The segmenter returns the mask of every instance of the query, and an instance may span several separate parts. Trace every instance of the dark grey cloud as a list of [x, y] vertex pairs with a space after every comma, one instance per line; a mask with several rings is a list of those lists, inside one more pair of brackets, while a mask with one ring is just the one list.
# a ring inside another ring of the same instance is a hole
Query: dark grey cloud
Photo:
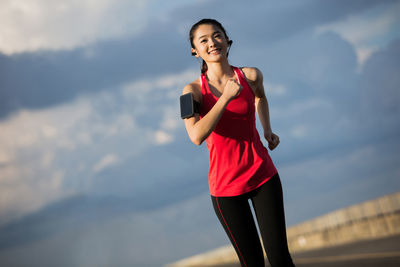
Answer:
[[[199, 18], [206, 17], [214, 17], [222, 20], [233, 37], [240, 36], [240, 43], [244, 45], [261, 46], [287, 37], [306, 28], [336, 20], [345, 16], [382, 3], [382, 1], [316, 1], [310, 1], [294, 4], [274, 4], [270, 2], [260, 1], [245, 5], [240, 1], [212, 3], [212, 9], [207, 1], [177, 9], [169, 14], [170, 20], [166, 22], [154, 21], [140, 34], [132, 38], [101, 42], [89, 47], [81, 48], [70, 51], [42, 51], [31, 53], [25, 53], [8, 56], [0, 54], [0, 119], [21, 108], [39, 108], [59, 104], [70, 100], [83, 93], [110, 90], [121, 83], [143, 77], [151, 77], [165, 73], [181, 70], [193, 65], [193, 61], [189, 54], [190, 49], [187, 37], [180, 34], [179, 30], [181, 26], [188, 32], [190, 25]], [[90, 57], [85, 56], [88, 50], [94, 51], [94, 56]], [[388, 3], [394, 1], [384, 1]]]
[[[71, 51], [44, 51], [33, 53], [26, 53], [10, 56], [0, 55], [0, 72], [2, 77], [0, 81], [0, 118], [4, 118], [13, 111], [23, 108], [41, 108], [59, 104], [68, 101], [81, 94], [106, 90], [112, 90], [120, 84], [140, 78], [152, 77], [184, 69], [191, 65], [189, 53], [182, 52], [188, 49], [186, 40], [178, 35], [175, 29], [158, 22], [153, 24], [140, 35], [130, 39], [124, 40], [103, 42], [91, 47], [82, 48]], [[94, 51], [94, 56], [88, 58], [85, 54], [88, 49]]]
[[[365, 140], [356, 138], [357, 133], [345, 134], [335, 134], [337, 122], [343, 117], [351, 117], [353, 113], [360, 108], [359, 101], [360, 91], [357, 86], [359, 75], [356, 71], [357, 65], [355, 50], [350, 44], [335, 33], [327, 33], [315, 35], [313, 28], [274, 44], [244, 52], [237, 51], [251, 65], [256, 66], [263, 70], [265, 81], [280, 84], [286, 88], [286, 94], [282, 96], [271, 95], [268, 86], [266, 90], [271, 110], [271, 122], [275, 131], [281, 136], [282, 146], [275, 156], [279, 162], [286, 163], [318, 155], [327, 150], [346, 147], [350, 150], [357, 146], [364, 144]], [[308, 138], [300, 140], [291, 135], [290, 130], [297, 125], [306, 125]], [[290, 118], [283, 114], [294, 108], [298, 109], [290, 112]]]
[[324, 1], [312, 0], [297, 2], [283, 2], [277, 3], [274, 1], [254, 1], [243, 4], [243, 1], [230, 1], [226, 0], [210, 4], [206, 2], [199, 4], [197, 8], [189, 7], [185, 7], [178, 9], [173, 12], [173, 16], [176, 22], [180, 21], [189, 26], [201, 18], [214, 18], [221, 21], [231, 38], [235, 41], [235, 36], [240, 36], [240, 42], [246, 45], [259, 46], [263, 46], [289, 37], [308, 28], [342, 19], [351, 14], [355, 14], [372, 7], [385, 4], [396, 2], [395, 0], [380, 1], [368, 0], [367, 1], [359, 0], [349, 2], [344, 0], [334, 1], [335, 0]]
[[175, 202], [179, 201], [208, 190], [207, 173], [208, 175], [207, 154], [204, 147], [198, 148], [190, 142], [182, 142], [185, 138], [186, 133], [182, 132], [176, 136], [176, 141], [167, 145], [150, 147], [138, 156], [131, 158], [124, 159], [122, 163], [109, 168], [95, 176], [95, 184], [90, 189], [90, 193], [103, 195], [134, 196], [138, 199], [138, 204], [144, 209], [160, 208]]
[[400, 92], [399, 88], [400, 82], [400, 38], [388, 44], [386, 48], [373, 54], [370, 59], [366, 62], [361, 76], [358, 85], [361, 91], [360, 104], [360, 113], [358, 115], [363, 126], [373, 129], [378, 133], [391, 132], [400, 132], [400, 109], [399, 105], [400, 99]]

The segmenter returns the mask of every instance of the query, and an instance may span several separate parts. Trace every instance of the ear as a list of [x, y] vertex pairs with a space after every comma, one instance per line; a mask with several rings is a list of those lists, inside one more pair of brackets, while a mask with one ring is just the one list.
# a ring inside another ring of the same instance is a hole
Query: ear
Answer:
[[192, 53], [191, 51], [192, 56], [194, 56], [198, 57], [198, 55], [195, 49], [193, 47], [192, 49]]

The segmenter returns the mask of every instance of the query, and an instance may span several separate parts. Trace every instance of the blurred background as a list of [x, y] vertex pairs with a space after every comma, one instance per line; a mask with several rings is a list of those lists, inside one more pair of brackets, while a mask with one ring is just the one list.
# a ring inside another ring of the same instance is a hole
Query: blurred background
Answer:
[[257, 66], [263, 73], [273, 132], [280, 136], [281, 144], [273, 151], [268, 151], [282, 178], [287, 226], [293, 225], [334, 210], [400, 190], [400, 89], [400, 1], [315, 1], [280, 1], [136, 0], [22, 1], [0, 0], [0, 261], [11, 266], [157, 266], [228, 244], [228, 239], [213, 211], [208, 189], [208, 151], [204, 143], [200, 148], [190, 142], [179, 114], [179, 97], [184, 86], [200, 76], [200, 65], [191, 54], [188, 34], [192, 25], [202, 18], [214, 18], [222, 23], [233, 42], [229, 57], [233, 66]]

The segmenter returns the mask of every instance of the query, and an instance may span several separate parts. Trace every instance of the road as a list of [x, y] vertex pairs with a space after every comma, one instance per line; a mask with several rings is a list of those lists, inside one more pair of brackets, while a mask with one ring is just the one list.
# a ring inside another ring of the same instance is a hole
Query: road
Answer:
[[[292, 255], [294, 262], [297, 267], [355, 267], [359, 266], [368, 267], [400, 267], [400, 235], [390, 237], [365, 241], [361, 241], [349, 244], [322, 249], [304, 252]], [[213, 266], [215, 267], [240, 267], [240, 264], [226, 264], [224, 265]]]

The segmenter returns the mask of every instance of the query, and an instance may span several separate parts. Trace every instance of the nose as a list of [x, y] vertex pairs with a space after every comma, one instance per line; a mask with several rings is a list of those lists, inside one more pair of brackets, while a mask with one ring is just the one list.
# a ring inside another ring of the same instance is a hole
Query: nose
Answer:
[[208, 45], [209, 43], [209, 47], [214, 47], [215, 46], [215, 42], [214, 38], [210, 38], [209, 41]]

